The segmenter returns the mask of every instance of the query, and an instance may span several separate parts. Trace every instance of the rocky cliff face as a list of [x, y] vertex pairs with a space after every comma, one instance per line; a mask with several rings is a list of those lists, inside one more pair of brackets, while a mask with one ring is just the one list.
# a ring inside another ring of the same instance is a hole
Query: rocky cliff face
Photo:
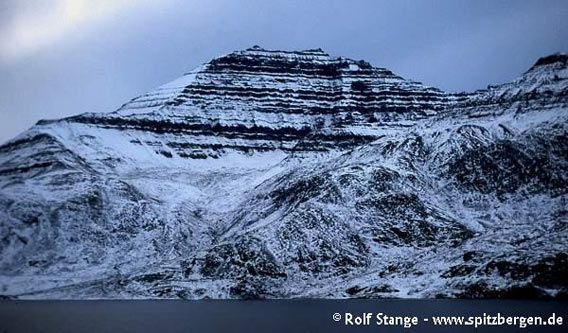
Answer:
[[0, 148], [0, 294], [25, 298], [124, 298], [375, 297], [565, 297], [567, 292], [568, 229], [567, 224], [568, 147], [567, 132], [568, 56], [562, 53], [542, 58], [516, 81], [470, 93], [451, 94], [407, 80], [363, 61], [331, 57], [319, 49], [289, 52], [265, 50], [257, 46], [216, 58], [176, 80], [136, 98], [109, 114], [84, 114], [59, 120], [43, 121]]

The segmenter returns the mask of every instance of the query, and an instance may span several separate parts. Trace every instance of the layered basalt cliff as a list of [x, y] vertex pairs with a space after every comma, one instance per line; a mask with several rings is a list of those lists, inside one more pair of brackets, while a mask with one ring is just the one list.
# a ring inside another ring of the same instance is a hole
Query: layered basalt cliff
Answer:
[[243, 51], [235, 52], [215, 59], [181, 78], [134, 99], [112, 114], [85, 114], [65, 120], [108, 128], [129, 129], [157, 134], [184, 135], [167, 143], [169, 149], [183, 157], [218, 156], [218, 151], [226, 148], [245, 150], [329, 150], [341, 146], [351, 146], [371, 141], [380, 134], [376, 129], [386, 124], [392, 124], [424, 118], [443, 108], [448, 98], [442, 91], [403, 79], [384, 68], [374, 68], [367, 62], [331, 57], [319, 49], [294, 52], [272, 51], [254, 47]]

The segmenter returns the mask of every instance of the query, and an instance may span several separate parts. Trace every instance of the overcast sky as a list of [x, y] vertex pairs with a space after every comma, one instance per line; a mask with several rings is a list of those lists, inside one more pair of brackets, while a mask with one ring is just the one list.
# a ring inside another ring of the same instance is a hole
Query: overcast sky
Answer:
[[282, 0], [164, 0], [160, 1], [140, 0], [0, 0], [0, 143], [32, 126], [39, 119], [58, 118], [84, 112], [111, 112], [131, 98], [173, 79], [216, 56], [257, 44], [265, 48], [294, 50], [320, 47], [332, 55], [367, 60], [376, 66], [389, 68], [399, 75], [450, 91], [472, 90], [512, 80], [530, 67], [538, 57], [568, 49], [568, 0], [507, 1], [489, 0], [386, 1], [370, 0]]

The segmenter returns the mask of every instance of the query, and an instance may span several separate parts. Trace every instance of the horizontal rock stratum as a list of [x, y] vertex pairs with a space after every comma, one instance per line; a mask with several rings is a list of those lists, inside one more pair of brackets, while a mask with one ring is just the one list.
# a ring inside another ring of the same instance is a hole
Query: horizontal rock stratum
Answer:
[[470, 93], [450, 93], [406, 79], [368, 62], [330, 56], [320, 49], [297, 51], [275, 51], [255, 47], [218, 57], [175, 80], [131, 100], [111, 113], [84, 113], [58, 120], [44, 120], [0, 147], [0, 294], [12, 298], [173, 298], [404, 297], [418, 298], [449, 297], [566, 297], [568, 290], [568, 195], [568, 55], [560, 53], [541, 58], [517, 80]]

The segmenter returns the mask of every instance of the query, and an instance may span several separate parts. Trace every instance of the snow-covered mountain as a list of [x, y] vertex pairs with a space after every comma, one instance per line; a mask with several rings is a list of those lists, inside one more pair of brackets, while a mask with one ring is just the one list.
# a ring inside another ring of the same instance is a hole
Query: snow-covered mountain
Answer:
[[86, 113], [59, 120], [45, 120], [0, 147], [0, 295], [23, 298], [166, 298], [333, 297], [566, 297], [568, 293], [568, 54], [557, 54], [539, 59], [532, 68], [512, 82], [471, 93], [452, 94], [405, 79], [367, 62], [331, 57], [321, 50], [275, 51], [255, 47], [216, 58], [173, 81], [134, 99], [112, 113]]

